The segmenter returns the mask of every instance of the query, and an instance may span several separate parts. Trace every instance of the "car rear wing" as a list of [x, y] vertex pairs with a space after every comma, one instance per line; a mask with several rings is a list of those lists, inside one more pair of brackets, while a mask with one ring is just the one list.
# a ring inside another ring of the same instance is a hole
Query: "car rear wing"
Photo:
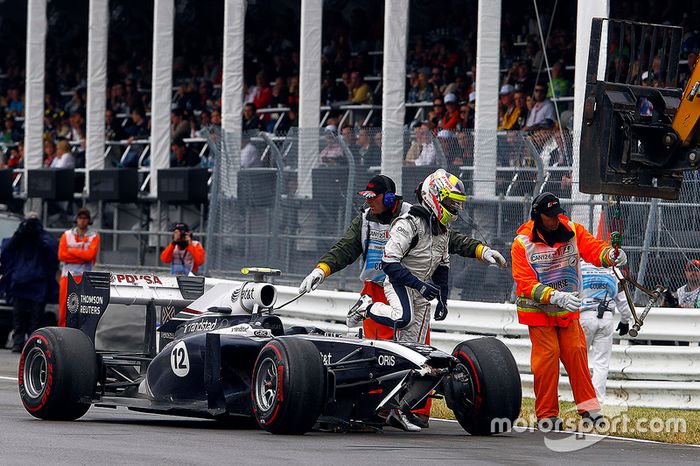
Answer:
[[85, 272], [79, 280], [69, 274], [66, 308], [66, 326], [80, 329], [95, 343], [95, 334], [100, 320], [111, 304], [146, 306], [146, 316], [144, 353], [153, 356], [156, 352], [156, 330], [159, 325], [168, 321], [178, 312], [203, 295], [205, 287], [204, 277], [199, 277], [121, 274], [105, 272]]

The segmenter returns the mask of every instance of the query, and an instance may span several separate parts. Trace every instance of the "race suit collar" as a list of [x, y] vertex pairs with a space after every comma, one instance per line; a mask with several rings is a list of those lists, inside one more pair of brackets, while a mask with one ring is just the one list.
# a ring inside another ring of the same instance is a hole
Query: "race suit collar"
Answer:
[[422, 206], [414, 205], [409, 211], [409, 213], [425, 221], [429, 227], [433, 235], [437, 236], [441, 233], [445, 233], [447, 230], [447, 228], [435, 219], [431, 212]]

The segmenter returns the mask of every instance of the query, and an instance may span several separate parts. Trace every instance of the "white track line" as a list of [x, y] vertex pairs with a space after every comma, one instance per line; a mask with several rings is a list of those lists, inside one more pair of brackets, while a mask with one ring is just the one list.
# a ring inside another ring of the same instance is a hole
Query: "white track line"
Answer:
[[18, 382], [18, 378], [17, 377], [1, 376], [0, 375], [0, 380], [5, 380]]

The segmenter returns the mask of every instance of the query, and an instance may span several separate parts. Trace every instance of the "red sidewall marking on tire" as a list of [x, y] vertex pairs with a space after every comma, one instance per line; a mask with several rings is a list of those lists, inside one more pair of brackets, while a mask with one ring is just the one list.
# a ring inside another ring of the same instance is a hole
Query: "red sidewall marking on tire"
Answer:
[[475, 398], [474, 403], [476, 410], [479, 410], [483, 402], [483, 397], [481, 393], [480, 383], [478, 375], [474, 364], [472, 360], [464, 352], [460, 351], [458, 354], [466, 359], [472, 369], [476, 383], [477, 392]]
[[25, 353], [23, 350], [18, 371], [18, 381], [22, 403], [28, 411], [33, 412], [40, 410], [45, 406], [52, 389], [53, 376], [54, 366], [51, 360], [51, 352], [47, 349], [48, 345], [46, 338], [41, 335], [35, 335], [29, 339], [25, 345], [25, 350], [31, 345], [35, 344], [35, 340], [41, 340], [46, 345], [43, 349], [45, 355], [47, 359], [47, 377], [46, 386], [37, 406], [31, 406], [25, 398], [26, 391], [23, 388], [23, 376], [25, 361]]
[[[280, 404], [283, 400], [283, 387], [284, 365], [280, 364], [282, 361], [282, 355], [276, 345], [269, 343], [260, 352], [261, 355], [266, 349], [272, 349], [277, 357], [277, 367], [278, 371], [277, 380], [277, 402], [274, 411], [269, 417], [265, 415], [261, 416], [259, 420], [256, 415], [256, 419], [261, 426], [264, 426], [274, 421], [279, 412]], [[254, 415], [258, 413], [257, 405], [255, 397], [255, 389], [251, 389], [251, 394], [252, 403]], [[254, 371], [254, 376], [252, 380], [255, 384], [255, 368]], [[257, 360], [255, 366], [257, 369]], [[260, 358], [259, 354], [258, 361]]]
[[476, 381], [477, 388], [477, 392], [480, 393], [481, 392], [480, 383], [476, 369], [474, 364], [472, 361], [464, 352], [460, 351], [458, 354], [467, 360], [467, 361], [470, 365], [474, 374], [474, 377]]
[[278, 391], [277, 400], [274, 411], [270, 417], [266, 422], [271, 424], [277, 416], [283, 400], [282, 394], [283, 384], [284, 366], [278, 364], [278, 374], [277, 378], [278, 384]]

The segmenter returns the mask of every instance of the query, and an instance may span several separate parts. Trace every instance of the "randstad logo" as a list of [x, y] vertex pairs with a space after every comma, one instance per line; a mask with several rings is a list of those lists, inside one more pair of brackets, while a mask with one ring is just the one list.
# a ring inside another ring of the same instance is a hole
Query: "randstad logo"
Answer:
[[541, 253], [535, 253], [531, 255], [531, 262], [536, 262], [552, 260], [555, 256], [555, 252], [545, 252]]

